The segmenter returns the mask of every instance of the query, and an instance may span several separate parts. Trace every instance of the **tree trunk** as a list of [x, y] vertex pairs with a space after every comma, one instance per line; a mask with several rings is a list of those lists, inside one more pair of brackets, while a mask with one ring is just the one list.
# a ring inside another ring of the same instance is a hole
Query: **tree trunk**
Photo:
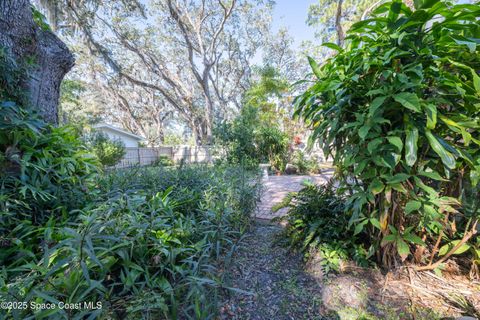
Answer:
[[[26, 73], [20, 84], [28, 99], [28, 106], [37, 111], [44, 120], [58, 126], [58, 105], [60, 84], [64, 76], [74, 65], [74, 58], [64, 43], [50, 31], [37, 25], [32, 16], [32, 6], [28, 0], [0, 0], [0, 47], [18, 68], [26, 67]], [[28, 62], [33, 60], [33, 64]]]
[[344, 43], [345, 34], [344, 33], [342, 25], [341, 26], [342, 10], [343, 0], [338, 0], [336, 15], [335, 20], [335, 24], [337, 35], [337, 42], [338, 46], [342, 47]]

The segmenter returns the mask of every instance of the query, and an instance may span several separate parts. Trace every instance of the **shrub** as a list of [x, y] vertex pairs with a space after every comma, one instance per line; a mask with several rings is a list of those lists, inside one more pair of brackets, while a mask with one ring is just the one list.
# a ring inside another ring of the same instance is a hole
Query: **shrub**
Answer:
[[308, 259], [313, 254], [319, 253], [322, 257], [321, 261], [324, 272], [339, 271], [340, 262], [351, 258], [358, 264], [362, 266], [368, 265], [366, 248], [369, 244], [359, 241], [362, 237], [348, 228], [348, 218], [344, 213], [346, 199], [342, 196], [337, 195], [331, 183], [325, 186], [321, 185], [308, 184], [298, 192], [292, 193], [273, 209], [278, 210], [282, 207], [288, 207], [289, 209], [286, 217], [287, 225], [284, 232], [285, 236], [290, 239], [290, 246], [303, 252]]
[[120, 162], [125, 155], [126, 151], [124, 143], [120, 140], [114, 140], [110, 139], [107, 135], [101, 132], [94, 132], [91, 136], [87, 141], [93, 152], [98, 158], [101, 164], [106, 167], [109, 166], [113, 166]]
[[[479, 217], [478, 205], [474, 212], [467, 209], [464, 186], [468, 184], [477, 185], [480, 177], [480, 135], [479, 127], [480, 79], [478, 72], [480, 65], [478, 46], [480, 10], [477, 5], [454, 5], [447, 1], [416, 1], [417, 9], [413, 11], [400, 1], [393, 1], [376, 8], [374, 17], [353, 25], [347, 37], [349, 44], [346, 49], [327, 43], [339, 53], [320, 67], [310, 58], [310, 63], [318, 80], [302, 95], [296, 99], [296, 112], [312, 125], [314, 130], [313, 139], [319, 139], [326, 155], [332, 154], [341, 177], [355, 181], [354, 185], [345, 188], [351, 192], [345, 210], [351, 225], [365, 229], [379, 260], [385, 265], [391, 266], [398, 260], [405, 261], [415, 250], [418, 263], [426, 263], [425, 269], [437, 268], [452, 254], [459, 254], [471, 247]], [[443, 244], [451, 247], [446, 250], [438, 250]]]
[[157, 160], [151, 165], [156, 166], [172, 166], [175, 164], [173, 160], [170, 157], [166, 156], [159, 156]]
[[295, 150], [292, 155], [292, 159], [291, 160], [294, 165], [298, 168], [298, 172], [302, 174], [308, 173], [315, 174], [320, 172], [320, 169], [318, 161], [314, 158], [312, 158], [308, 159], [305, 154], [305, 153], [300, 150]]
[[278, 129], [279, 128], [273, 127], [264, 126], [259, 129], [258, 134], [256, 141], [258, 148], [258, 152], [262, 157], [262, 159], [268, 160], [271, 166], [282, 172], [284, 171], [286, 166], [289, 154], [289, 138], [287, 134]]
[[256, 134], [259, 123], [258, 115], [258, 111], [256, 107], [249, 106], [245, 106], [241, 111], [240, 115], [231, 122], [225, 122], [219, 125], [215, 130], [215, 135], [217, 143], [224, 149], [226, 156], [225, 161], [230, 164], [241, 164], [247, 167], [253, 168], [257, 166], [261, 160], [257, 151], [256, 142]]
[[39, 119], [12, 102], [0, 102], [0, 160], [2, 167], [0, 174], [0, 208], [4, 215], [1, 226], [7, 232], [11, 232], [11, 221], [7, 223], [7, 217], [21, 220], [26, 219], [33, 223], [41, 224], [54, 215], [59, 215], [81, 206], [88, 201], [89, 194], [84, 192], [93, 185], [93, 176], [97, 171], [97, 163], [95, 159], [80, 142], [73, 129], [69, 127], [54, 128], [46, 125]]

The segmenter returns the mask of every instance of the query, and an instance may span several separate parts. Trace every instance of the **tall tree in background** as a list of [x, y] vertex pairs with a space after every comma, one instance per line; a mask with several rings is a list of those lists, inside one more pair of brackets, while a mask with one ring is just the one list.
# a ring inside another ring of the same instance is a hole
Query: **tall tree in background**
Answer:
[[[43, 22], [40, 15], [32, 8], [29, 0], [1, 0], [0, 5], [0, 53], [8, 63], [14, 64], [14, 69], [24, 70], [20, 84], [25, 93], [26, 99], [25, 103], [30, 107], [39, 112], [44, 120], [55, 125], [58, 124], [58, 105], [60, 84], [64, 76], [71, 68], [74, 62], [73, 56], [63, 42], [53, 34]], [[35, 21], [32, 12], [36, 14]]]
[[352, 24], [360, 20], [365, 11], [380, 1], [376, 0], [318, 0], [317, 3], [310, 5], [308, 12], [307, 24], [316, 28], [316, 36], [323, 42], [335, 42], [341, 45], [343, 44], [344, 32], [349, 29]]
[[54, 10], [65, 10], [62, 15], [50, 14], [51, 17], [62, 17], [65, 21], [56, 25], [68, 41], [78, 45], [78, 38], [72, 31], [78, 30], [84, 45], [81, 50], [85, 54], [101, 58], [107, 70], [88, 73], [92, 83], [102, 82], [102, 86], [108, 86], [112, 83], [154, 91], [156, 96], [162, 99], [168, 113], [172, 108], [182, 119], [190, 129], [198, 144], [211, 142], [213, 122], [226, 116], [232, 111], [239, 108], [242, 95], [249, 83], [250, 66], [249, 62], [262, 45], [264, 36], [267, 32], [270, 21], [263, 16], [271, 10], [271, 1], [244, 1], [240, 0], [228, 1], [213, 0], [197, 1], [185, 1], [159, 0], [153, 1], [145, 8], [136, 1], [108, 1], [84, 0], [74, 4], [70, 1], [42, 0], [45, 9]]

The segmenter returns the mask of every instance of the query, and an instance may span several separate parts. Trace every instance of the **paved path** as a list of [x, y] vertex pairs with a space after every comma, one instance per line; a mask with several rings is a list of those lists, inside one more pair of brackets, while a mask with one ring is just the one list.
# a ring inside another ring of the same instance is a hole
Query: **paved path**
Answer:
[[307, 176], [294, 175], [270, 176], [266, 179], [263, 180], [264, 190], [260, 204], [258, 206], [255, 217], [259, 219], [264, 219], [268, 220], [285, 215], [288, 209], [289, 208], [284, 208], [274, 213], [271, 212], [272, 207], [276, 204], [280, 203], [289, 192], [299, 191], [302, 187], [302, 184], [306, 179], [317, 184], [322, 184], [326, 183], [333, 173], [333, 169], [328, 169], [323, 171], [322, 174]]

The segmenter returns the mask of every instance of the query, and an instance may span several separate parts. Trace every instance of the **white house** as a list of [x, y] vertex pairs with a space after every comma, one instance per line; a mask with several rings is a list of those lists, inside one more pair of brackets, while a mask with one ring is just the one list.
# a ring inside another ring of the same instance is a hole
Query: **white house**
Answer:
[[107, 135], [110, 139], [114, 140], [118, 140], [122, 141], [127, 148], [135, 148], [139, 146], [140, 141], [145, 139], [142, 137], [127, 131], [123, 129], [118, 128], [108, 124], [101, 123], [93, 126], [93, 128], [97, 131], [101, 132]]

